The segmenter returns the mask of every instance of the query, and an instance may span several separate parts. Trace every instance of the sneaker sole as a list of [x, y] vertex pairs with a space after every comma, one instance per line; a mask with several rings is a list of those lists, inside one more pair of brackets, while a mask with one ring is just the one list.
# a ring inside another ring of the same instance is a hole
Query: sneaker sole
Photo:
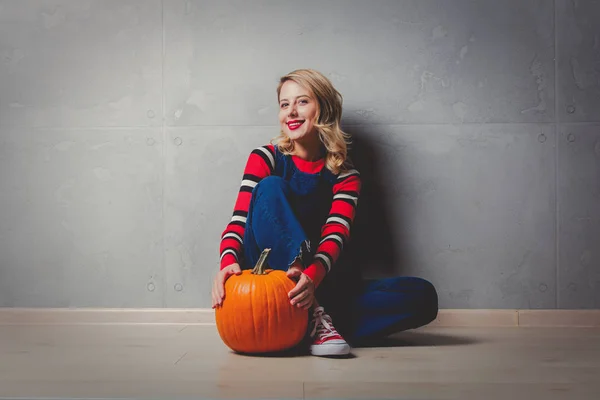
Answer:
[[325, 346], [323, 345], [315, 346], [311, 346], [311, 354], [317, 356], [327, 356], [346, 355], [350, 353], [350, 346], [347, 344], [341, 344], [339, 345], [329, 345]]

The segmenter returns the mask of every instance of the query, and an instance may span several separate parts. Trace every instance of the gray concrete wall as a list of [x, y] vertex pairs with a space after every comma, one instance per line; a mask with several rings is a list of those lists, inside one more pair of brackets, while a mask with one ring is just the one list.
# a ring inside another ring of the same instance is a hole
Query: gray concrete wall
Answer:
[[366, 178], [355, 237], [363, 241], [368, 276], [408, 274], [426, 277], [439, 288], [441, 308], [599, 308], [600, 304], [600, 2], [546, 0], [284, 1], [80, 0], [0, 0], [0, 307], [210, 307], [210, 285], [218, 266], [219, 236], [229, 219], [246, 158], [252, 147], [266, 143], [277, 133], [276, 78], [293, 69], [312, 66], [328, 75], [345, 97], [344, 128], [355, 136], [357, 160]]

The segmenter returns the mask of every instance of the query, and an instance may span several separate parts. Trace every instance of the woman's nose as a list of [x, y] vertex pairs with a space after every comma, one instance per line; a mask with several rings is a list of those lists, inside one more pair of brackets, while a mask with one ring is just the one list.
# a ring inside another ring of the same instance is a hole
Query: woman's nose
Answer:
[[290, 104], [289, 111], [289, 115], [292, 116], [296, 116], [297, 114], [297, 110], [295, 105], [293, 103], [291, 106]]

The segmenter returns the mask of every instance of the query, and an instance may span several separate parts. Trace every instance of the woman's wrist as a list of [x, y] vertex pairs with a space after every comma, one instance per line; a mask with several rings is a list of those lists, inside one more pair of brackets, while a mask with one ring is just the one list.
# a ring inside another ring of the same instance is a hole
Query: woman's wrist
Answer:
[[316, 288], [318, 287], [324, 278], [326, 274], [326, 269], [320, 261], [316, 260], [311, 264], [304, 270], [304, 274], [306, 274], [313, 282]]

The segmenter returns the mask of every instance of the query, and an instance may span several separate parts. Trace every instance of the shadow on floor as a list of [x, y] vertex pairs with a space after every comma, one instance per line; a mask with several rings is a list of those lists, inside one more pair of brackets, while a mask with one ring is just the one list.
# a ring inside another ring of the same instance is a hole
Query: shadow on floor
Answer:
[[[453, 335], [437, 333], [417, 331], [410, 331], [396, 334], [383, 338], [370, 340], [369, 342], [352, 344], [354, 349], [367, 348], [406, 347], [422, 347], [455, 346], [475, 344], [483, 342], [480, 338]], [[249, 354], [235, 353], [242, 356], [264, 358], [280, 358], [303, 357], [310, 355], [309, 346], [309, 342], [304, 342], [299, 345], [286, 351], [269, 353]], [[357, 357], [351, 354], [346, 356], [340, 356], [334, 358], [353, 358]]]
[[357, 348], [390, 347], [440, 346], [450, 346], [465, 345], [481, 343], [482, 340], [469, 337], [437, 333], [414, 331], [416, 332], [406, 332], [395, 334], [389, 337], [372, 340], [366, 343], [358, 344], [354, 346]]
[[[258, 358], [283, 358], [304, 357], [311, 356], [310, 352], [308, 347], [298, 347], [287, 351], [270, 353], [246, 354], [234, 353], [241, 356], [253, 357]], [[355, 354], [349, 353], [351, 354], [340, 356], [330, 356], [327, 358], [346, 359], [356, 358]]]
[[235, 353], [242, 356], [252, 357], [267, 358], [281, 358], [300, 357], [304, 357], [310, 355], [310, 349], [309, 351], [310, 342], [308, 336], [296, 346], [290, 349], [278, 352], [245, 354], [247, 353]]

